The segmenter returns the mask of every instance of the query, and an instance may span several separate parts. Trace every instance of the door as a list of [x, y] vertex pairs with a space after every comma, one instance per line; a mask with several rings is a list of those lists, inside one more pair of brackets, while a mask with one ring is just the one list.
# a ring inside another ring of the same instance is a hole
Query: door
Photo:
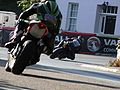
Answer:
[[114, 34], [115, 28], [116, 16], [106, 16], [105, 28], [104, 33], [105, 34]]

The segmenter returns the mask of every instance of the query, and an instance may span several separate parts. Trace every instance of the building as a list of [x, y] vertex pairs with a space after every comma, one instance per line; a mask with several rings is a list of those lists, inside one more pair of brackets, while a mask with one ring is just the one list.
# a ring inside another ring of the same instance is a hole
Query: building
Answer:
[[13, 12], [8, 11], [10, 12], [6, 11], [0, 11], [0, 29], [5, 27], [14, 28], [16, 23], [16, 19], [17, 15]]
[[120, 36], [120, 19], [119, 21], [120, 15], [120, 0], [61, 0], [57, 0], [57, 2], [59, 5], [61, 11], [63, 15], [63, 20], [61, 26], [61, 28], [65, 31], [79, 32], [88, 33], [93, 33], [106, 35], [107, 34], [109, 35]]
[[16, 21], [16, 17], [17, 15], [13, 12], [9, 12], [11, 11], [7, 12], [9, 11], [0, 11], [0, 46], [4, 46], [5, 43], [8, 42], [9, 38], [9, 32], [10, 34], [12, 30], [13, 31], [15, 29]]
[[119, 21], [120, 15], [120, 0], [61, 0], [57, 0], [57, 2], [59, 5], [59, 7], [63, 15], [62, 23], [61, 25], [61, 29], [63, 30], [62, 34], [55, 39], [58, 41], [59, 41], [65, 38], [73, 36], [81, 36], [81, 37], [83, 40], [82, 47], [80, 51], [81, 53], [85, 53], [104, 54], [109, 54], [116, 55], [116, 47], [120, 37], [120, 19]]

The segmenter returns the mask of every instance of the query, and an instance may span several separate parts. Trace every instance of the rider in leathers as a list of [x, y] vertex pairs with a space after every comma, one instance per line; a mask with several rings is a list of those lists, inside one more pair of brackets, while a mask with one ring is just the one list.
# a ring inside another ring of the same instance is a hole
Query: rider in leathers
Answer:
[[[15, 31], [14, 30], [14, 35], [12, 36], [14, 36], [11, 41], [5, 44], [5, 45], [8, 49], [13, 48], [13, 46], [17, 44], [20, 40], [21, 36], [23, 35], [23, 31], [27, 26], [27, 24], [23, 21], [29, 18], [28, 17], [34, 14], [37, 14], [37, 19], [42, 21], [47, 27], [49, 31], [48, 35], [43, 38], [43, 40], [45, 44], [46, 46], [47, 44], [47, 53], [45, 54], [50, 55], [52, 53], [54, 46], [55, 37], [59, 32], [60, 27], [62, 18], [62, 15], [56, 2], [56, 0], [41, 0], [41, 2], [33, 4], [33, 5], [26, 10], [21, 13], [18, 19], [18, 23], [16, 27], [17, 27]], [[54, 20], [49, 21], [45, 20], [47, 16], [49, 16], [53, 19], [54, 17]]]

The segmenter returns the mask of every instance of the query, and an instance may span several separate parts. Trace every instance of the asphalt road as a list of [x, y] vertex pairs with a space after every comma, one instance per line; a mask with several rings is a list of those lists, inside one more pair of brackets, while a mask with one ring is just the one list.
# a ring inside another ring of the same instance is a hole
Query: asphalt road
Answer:
[[7, 58], [7, 50], [4, 48], [0, 48], [0, 90], [95, 90], [120, 90], [120, 82], [119, 68], [111, 68], [107, 66], [106, 66], [109, 60], [114, 59], [114, 57], [99, 56], [89, 55], [76, 55], [76, 59], [73, 61], [65, 59], [66, 60], [49, 59], [49, 57], [45, 55], [42, 55], [40, 59], [42, 60], [35, 65], [27, 67], [24, 71], [22, 75], [15, 75], [11, 73], [5, 71], [4, 68]]

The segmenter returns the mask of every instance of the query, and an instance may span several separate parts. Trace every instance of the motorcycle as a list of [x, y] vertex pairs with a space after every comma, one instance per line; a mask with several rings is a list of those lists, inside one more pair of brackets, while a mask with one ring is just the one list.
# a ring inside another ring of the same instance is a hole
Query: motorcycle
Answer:
[[[44, 25], [45, 24], [39, 21], [34, 21], [30, 22], [30, 23], [27, 29], [26, 30], [26, 31], [21, 38], [21, 41], [14, 46], [15, 47], [10, 50], [8, 50], [8, 60], [5, 67], [5, 70], [9, 72], [13, 72], [12, 73], [17, 75], [22, 74], [22, 73], [27, 66], [35, 64], [39, 61], [39, 56], [40, 58], [41, 53], [44, 53], [44, 50], [46, 46], [45, 45], [42, 38], [44, 38], [44, 37], [48, 32], [47, 27]], [[43, 28], [38, 28], [41, 27]]]
[[51, 56], [49, 57], [52, 59], [58, 58], [60, 60], [66, 58], [73, 60], [75, 59], [75, 53], [77, 53], [81, 48], [80, 39], [71, 39], [73, 40], [68, 41], [70, 40], [65, 41], [65, 40], [62, 41], [55, 47], [53, 52]]

